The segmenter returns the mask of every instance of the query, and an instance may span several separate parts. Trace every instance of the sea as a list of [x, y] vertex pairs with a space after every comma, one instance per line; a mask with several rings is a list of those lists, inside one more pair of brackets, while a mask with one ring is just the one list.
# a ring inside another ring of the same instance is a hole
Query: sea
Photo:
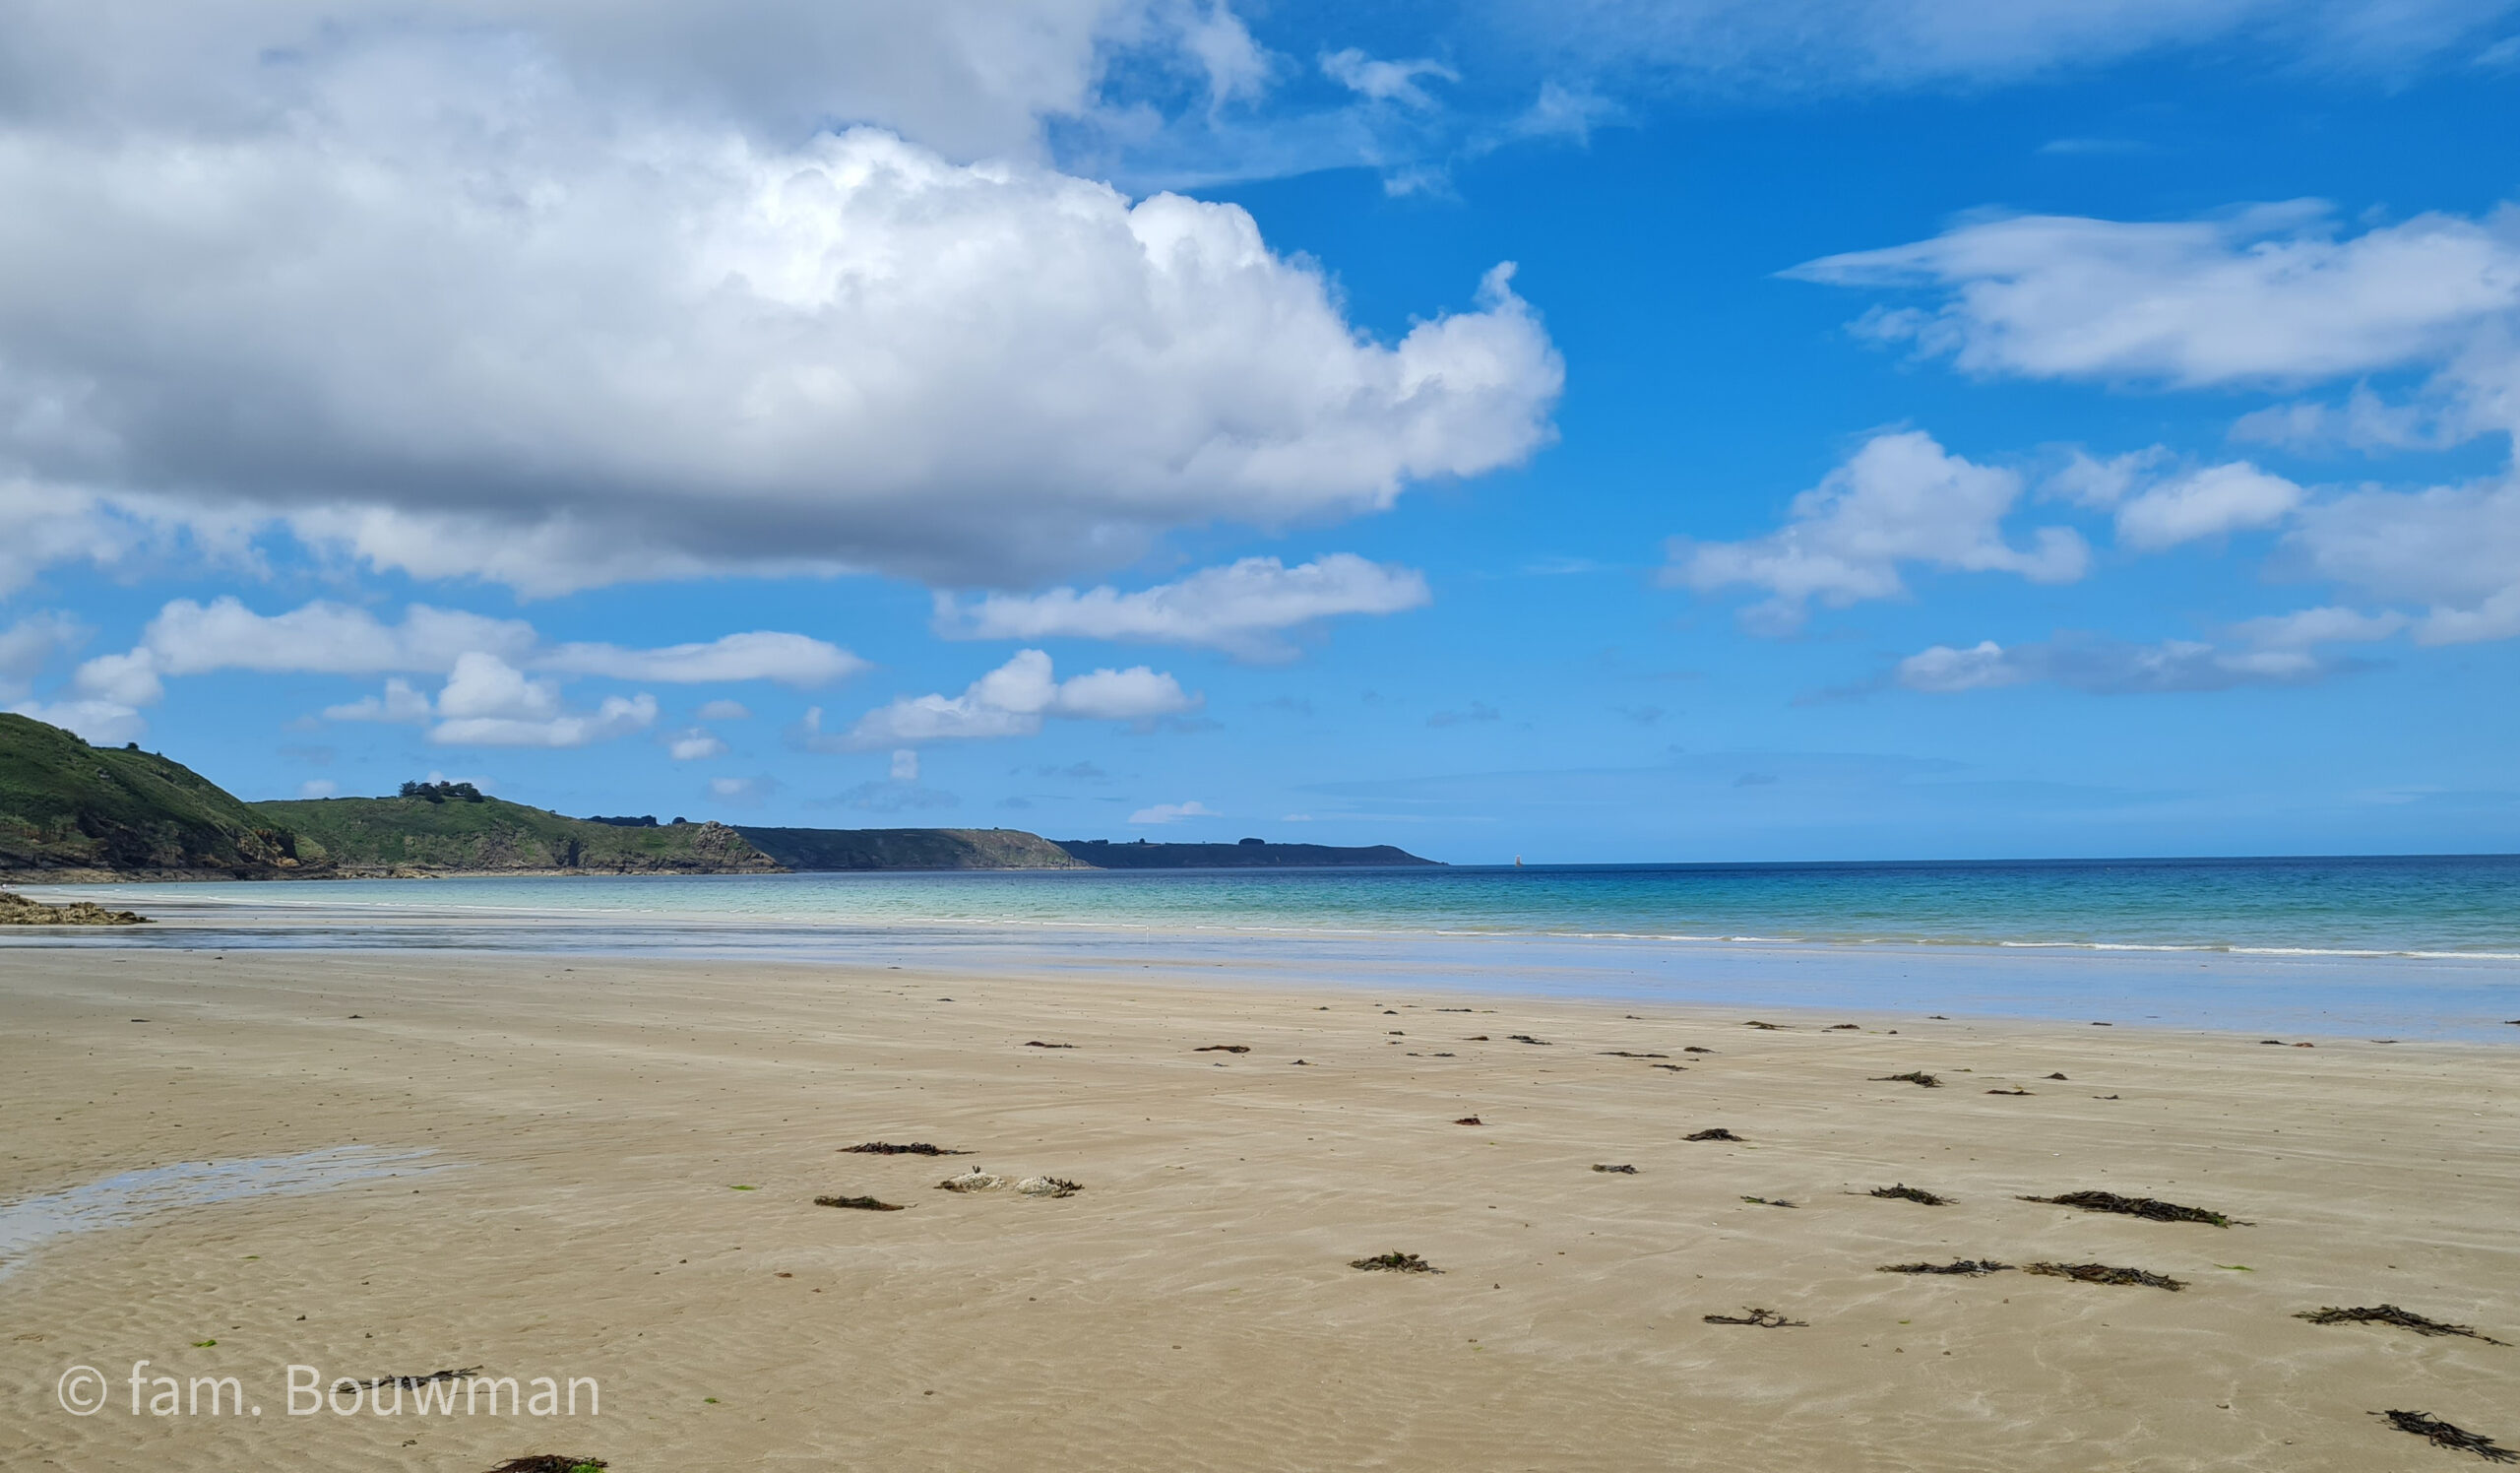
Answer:
[[602, 955], [710, 954], [1092, 975], [1154, 970], [1226, 984], [1278, 981], [1385, 991], [1400, 988], [1846, 1010], [1876, 1018], [1916, 1012], [2520, 1044], [2520, 856], [2455, 856], [1281, 869], [958, 871], [688, 876], [556, 876], [23, 887], [47, 898], [89, 898], [153, 916], [144, 930], [24, 932], [9, 945], [525, 951]]

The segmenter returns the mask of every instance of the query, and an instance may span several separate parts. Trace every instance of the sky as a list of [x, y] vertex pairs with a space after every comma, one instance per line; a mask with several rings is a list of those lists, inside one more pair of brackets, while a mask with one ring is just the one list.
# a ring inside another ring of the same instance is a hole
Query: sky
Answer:
[[1383, 843], [1460, 864], [2520, 851], [2520, 1], [1487, 0], [1354, 8], [1288, 0], [453, 0], [424, 9], [322, 0], [37, 0], [0, 15], [0, 706], [172, 756], [248, 800], [371, 795], [438, 777], [558, 811], [818, 826], [1006, 826], [1066, 838]]

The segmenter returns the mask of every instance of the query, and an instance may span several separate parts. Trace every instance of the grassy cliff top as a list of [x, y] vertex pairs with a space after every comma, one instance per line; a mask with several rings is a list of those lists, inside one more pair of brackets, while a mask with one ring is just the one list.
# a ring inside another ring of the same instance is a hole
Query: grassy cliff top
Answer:
[[1003, 829], [825, 829], [741, 826], [736, 832], [786, 867], [798, 870], [1022, 868], [1089, 868], [1057, 845], [1027, 831]]
[[496, 799], [395, 797], [280, 801], [249, 805], [268, 822], [282, 824], [323, 846], [336, 867], [345, 870], [514, 870], [576, 869], [600, 872], [765, 872], [782, 867], [731, 829], [714, 822], [641, 826], [598, 823]]
[[0, 868], [219, 871], [242, 874], [286, 873], [321, 861], [321, 853], [303, 853], [283, 820], [260, 814], [193, 771], [163, 756], [134, 749], [95, 748], [70, 732], [15, 714], [0, 714]]

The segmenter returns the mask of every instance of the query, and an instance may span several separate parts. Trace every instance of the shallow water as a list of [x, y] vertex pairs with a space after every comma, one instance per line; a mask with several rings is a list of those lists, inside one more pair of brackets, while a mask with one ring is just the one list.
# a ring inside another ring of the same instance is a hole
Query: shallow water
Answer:
[[433, 1152], [346, 1145], [286, 1156], [174, 1164], [126, 1172], [84, 1185], [0, 1205], [0, 1278], [10, 1274], [43, 1244], [61, 1237], [120, 1227], [160, 1212], [261, 1196], [305, 1194], [375, 1179], [422, 1174], [443, 1168], [423, 1164]]
[[1166, 967], [1224, 977], [1382, 986], [1411, 981], [1470, 990], [1711, 1002], [1950, 1012], [2520, 1043], [2520, 857], [1301, 870], [904, 872], [741, 876], [602, 876], [62, 887], [159, 918], [143, 930], [33, 931], [6, 938], [15, 944], [443, 949], [627, 955], [702, 954], [1104, 972]]

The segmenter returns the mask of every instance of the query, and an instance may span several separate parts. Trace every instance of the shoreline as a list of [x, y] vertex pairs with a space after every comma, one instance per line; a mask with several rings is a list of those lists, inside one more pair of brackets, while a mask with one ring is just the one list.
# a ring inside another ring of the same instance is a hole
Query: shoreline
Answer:
[[855, 965], [898, 962], [1068, 975], [1168, 968], [1259, 988], [1320, 978], [1366, 989], [1449, 972], [1488, 994], [1690, 1004], [1931, 1011], [2039, 1020], [2105, 1018], [2126, 1025], [2520, 1044], [2520, 963], [2490, 954], [2387, 955], [2000, 943], [1670, 941], [1627, 936], [1239, 926], [1132, 925], [1049, 919], [819, 922], [613, 906], [481, 905], [478, 890], [434, 906], [404, 899], [363, 906], [341, 894], [202, 894], [187, 887], [153, 904], [124, 890], [95, 893], [140, 908], [155, 924], [133, 929], [12, 928], [0, 940], [0, 955], [66, 950], [301, 952], [311, 954], [544, 956], [565, 961], [669, 959]]
[[[2520, 1189], [2520, 1110], [2503, 1050], [2467, 1044], [2284, 1046], [2182, 1029], [1507, 995], [1442, 974], [1294, 985], [1180, 969], [398, 952], [190, 952], [22, 950], [0, 974], [0, 1119], [13, 1122], [0, 1205], [183, 1162], [288, 1162], [356, 1149], [381, 1169], [324, 1189], [187, 1205], [40, 1243], [0, 1280], [1, 1375], [42, 1388], [70, 1362], [276, 1382], [284, 1363], [367, 1377], [461, 1367], [599, 1380], [603, 1415], [538, 1424], [457, 1418], [75, 1419], [44, 1405], [0, 1434], [0, 1461], [118, 1470], [225, 1460], [469, 1473], [531, 1450], [590, 1452], [624, 1468], [835, 1462], [944, 1472], [1006, 1459], [1126, 1470], [1796, 1465], [1885, 1473], [2011, 1468], [2358, 1470], [2426, 1455], [2366, 1411], [2411, 1405], [2515, 1442], [2506, 1393], [2520, 1349], [2294, 1318], [2323, 1305], [2392, 1304], [2520, 1341], [2506, 1220]], [[2129, 1264], [2184, 1281], [2178, 1294], [2035, 1277], [1905, 1278], [1878, 1265], [1959, 1258]], [[2017, 1199], [2093, 1188], [2163, 1197], [2248, 1220], [2230, 1229], [2127, 1220]], [[933, 1189], [970, 1166], [1082, 1182], [1065, 1201]], [[928, 1141], [977, 1154], [947, 1162], [843, 1154], [858, 1140]], [[1355, 1273], [1351, 1258], [1420, 1252], [1441, 1275]], [[1802, 1322], [1775, 1330], [1706, 1322], [1748, 1306]], [[908, 1205], [889, 1215], [814, 1206], [833, 1191]], [[1872, 1197], [1893, 1183], [1949, 1196], [1945, 1207]]]

